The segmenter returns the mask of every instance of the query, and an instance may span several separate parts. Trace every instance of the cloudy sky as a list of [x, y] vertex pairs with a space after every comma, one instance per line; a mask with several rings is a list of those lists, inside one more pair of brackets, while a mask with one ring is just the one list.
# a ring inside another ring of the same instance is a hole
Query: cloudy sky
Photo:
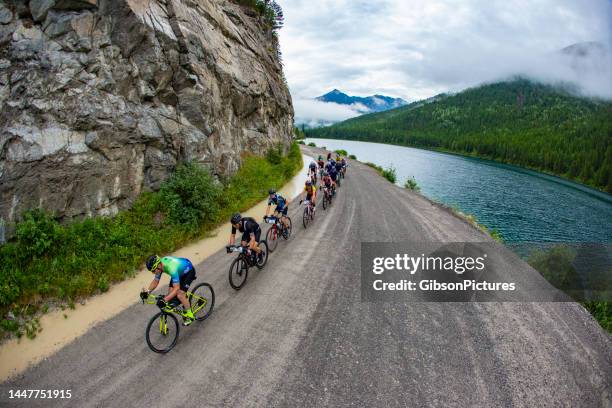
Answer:
[[[612, 0], [322, 0], [276, 0], [284, 9], [285, 25], [280, 31], [280, 36], [285, 72], [296, 107], [297, 116], [311, 110], [317, 110], [317, 105], [307, 100], [337, 88], [352, 95], [364, 96], [378, 93], [413, 101], [429, 97], [441, 92], [456, 91], [479, 83], [496, 80], [520, 72], [546, 81], [571, 80], [582, 82], [586, 93], [612, 96], [612, 53], [607, 53], [603, 69], [599, 60], [594, 75], [578, 74], [560, 63], [556, 51], [571, 44], [584, 41], [597, 41], [612, 50]], [[351, 115], [350, 110], [327, 113], [340, 120]]]

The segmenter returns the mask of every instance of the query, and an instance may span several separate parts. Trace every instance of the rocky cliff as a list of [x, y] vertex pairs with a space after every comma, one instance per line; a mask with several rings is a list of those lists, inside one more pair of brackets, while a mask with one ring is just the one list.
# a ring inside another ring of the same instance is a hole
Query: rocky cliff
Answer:
[[196, 161], [211, 167], [216, 174], [231, 174], [239, 167], [242, 152], [262, 153], [275, 143], [290, 144], [294, 109], [284, 79], [273, 32], [253, 9], [221, 0], [0, 0], [0, 218], [11, 223], [26, 209], [41, 206], [64, 218], [112, 214], [128, 206], [142, 190], [158, 188], [180, 161]]

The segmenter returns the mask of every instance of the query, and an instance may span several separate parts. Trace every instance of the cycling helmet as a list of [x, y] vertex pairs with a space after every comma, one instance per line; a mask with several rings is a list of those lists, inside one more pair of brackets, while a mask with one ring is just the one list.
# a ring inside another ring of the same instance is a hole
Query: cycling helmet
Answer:
[[155, 270], [159, 265], [161, 261], [161, 258], [157, 255], [152, 255], [147, 259], [146, 264], [146, 268], [151, 272]]
[[276, 190], [272, 188], [270, 188], [268, 194], [271, 195], [272, 195], [276, 193]]
[[242, 217], [240, 213], [234, 213], [231, 218], [231, 224], [237, 224], [241, 221]]
[[318, 157], [319, 162], [320, 161], [324, 159], [323, 158], [320, 154]]
[[310, 186], [312, 185], [312, 181], [310, 180], [306, 180], [305, 184], [306, 186]]

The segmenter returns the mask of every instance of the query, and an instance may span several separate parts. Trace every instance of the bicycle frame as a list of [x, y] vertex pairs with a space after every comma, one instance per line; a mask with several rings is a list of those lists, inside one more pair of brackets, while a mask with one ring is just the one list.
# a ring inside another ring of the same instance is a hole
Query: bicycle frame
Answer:
[[[187, 290], [186, 295], [187, 299], [192, 298], [196, 299], [202, 302], [200, 306], [195, 309], [191, 311], [195, 314], [203, 308], [204, 308], [208, 302], [206, 298], [201, 297]], [[167, 303], [165, 307], [159, 309], [166, 314], [172, 313], [183, 317], [187, 317], [186, 313], [182, 312], [178, 310], [173, 306]], [[156, 305], [156, 296], [150, 294], [146, 300], [142, 300], [143, 304], [145, 303], [150, 304]], [[161, 332], [162, 328], [160, 326], [160, 332]]]

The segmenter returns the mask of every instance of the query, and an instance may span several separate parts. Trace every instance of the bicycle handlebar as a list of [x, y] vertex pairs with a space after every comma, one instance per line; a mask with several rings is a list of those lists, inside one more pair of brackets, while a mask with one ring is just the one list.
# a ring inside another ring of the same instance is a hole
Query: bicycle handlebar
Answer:
[[244, 252], [245, 247], [233, 245], [229, 245], [225, 247], [228, 254], [234, 252]]

